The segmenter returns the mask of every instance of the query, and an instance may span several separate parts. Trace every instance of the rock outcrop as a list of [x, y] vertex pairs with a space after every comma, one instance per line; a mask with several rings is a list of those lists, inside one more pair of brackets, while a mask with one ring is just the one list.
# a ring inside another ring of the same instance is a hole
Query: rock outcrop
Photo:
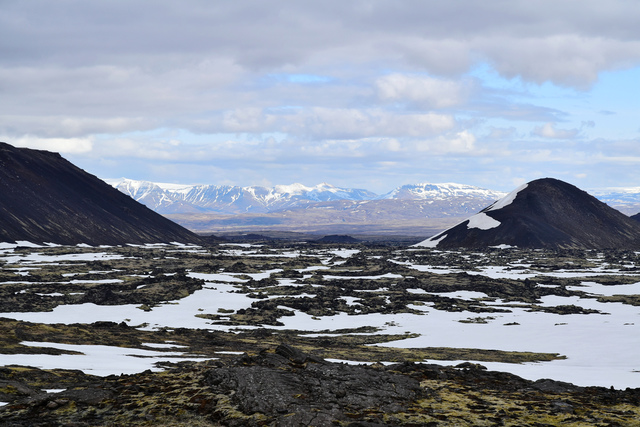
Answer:
[[55, 426], [170, 425], [175, 426], [325, 426], [340, 425], [352, 427], [396, 426], [561, 425], [605, 425], [616, 426], [637, 425], [640, 400], [640, 389], [613, 390], [600, 387], [580, 387], [567, 383], [546, 379], [531, 381], [506, 373], [489, 371], [482, 365], [466, 363], [451, 367], [428, 364], [405, 363], [392, 365], [356, 366], [329, 362], [284, 344], [273, 350], [263, 350], [253, 356], [246, 354], [228, 362], [211, 361], [202, 363], [183, 362], [166, 372], [145, 372], [133, 375], [94, 377], [78, 371], [50, 371], [13, 366], [0, 369], [0, 396], [7, 404], [0, 409], [0, 424], [14, 427]]
[[0, 242], [30, 241], [37, 243], [49, 242], [60, 244], [71, 244], [112, 245], [130, 243], [147, 243], [168, 242], [195, 243], [200, 241], [200, 237], [156, 213], [110, 186], [98, 178], [82, 170], [63, 158], [58, 153], [16, 147], [0, 142]]

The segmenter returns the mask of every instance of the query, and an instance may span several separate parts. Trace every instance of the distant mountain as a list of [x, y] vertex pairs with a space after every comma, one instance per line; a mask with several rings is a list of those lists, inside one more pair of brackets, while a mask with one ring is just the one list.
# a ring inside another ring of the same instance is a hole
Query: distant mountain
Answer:
[[48, 242], [62, 244], [74, 244], [85, 243], [94, 245], [107, 244], [178, 242], [187, 243], [201, 241], [198, 236], [121, 193], [96, 177], [85, 172], [64, 159], [58, 153], [14, 147], [0, 142], [0, 242], [13, 242], [23, 240], [39, 243]]
[[467, 248], [480, 249], [494, 246], [505, 245], [529, 248], [640, 248], [640, 224], [585, 192], [570, 184], [551, 178], [544, 178], [525, 184], [490, 206], [458, 224], [418, 244], [417, 246], [444, 248]]
[[454, 183], [405, 185], [381, 196], [366, 190], [340, 188], [324, 183], [314, 187], [307, 187], [300, 184], [280, 185], [271, 188], [204, 185], [186, 185], [166, 184], [124, 179], [107, 180], [111, 185], [154, 210], [199, 233], [211, 233], [240, 230], [290, 230], [340, 234], [357, 232], [370, 233], [395, 231], [424, 236], [450, 224], [458, 218], [465, 217], [484, 208], [507, 193]]
[[[340, 188], [324, 183], [311, 188], [300, 184], [286, 185], [278, 185], [272, 188], [255, 186], [247, 187], [207, 185], [185, 185], [167, 184], [139, 181], [124, 178], [117, 180], [107, 180], [111, 185], [159, 213], [166, 214], [191, 213], [206, 213], [235, 214], [276, 212], [289, 209], [308, 208], [313, 204], [321, 203], [326, 210], [333, 201], [341, 209], [345, 208], [341, 201], [378, 201], [389, 200], [416, 201], [434, 203], [434, 211], [441, 211], [446, 216], [457, 216], [460, 212], [468, 214], [470, 205], [474, 211], [479, 203], [483, 207], [505, 195], [506, 193], [456, 183], [406, 185], [380, 196], [368, 190]], [[390, 203], [381, 201], [380, 206], [391, 207]], [[426, 203], [420, 203], [423, 211]]]
[[411, 200], [450, 200], [467, 198], [469, 199], [496, 200], [506, 195], [505, 192], [490, 190], [468, 185], [453, 183], [440, 183], [438, 184], [424, 183], [412, 185], [405, 185], [397, 188], [381, 196], [376, 199]]
[[588, 192], [600, 200], [628, 215], [634, 214], [640, 212], [640, 187], [611, 187], [609, 188], [602, 188], [590, 190]]
[[155, 183], [125, 179], [107, 181], [117, 189], [161, 214], [191, 213], [202, 212], [225, 214], [256, 213], [263, 213], [303, 206], [313, 203], [343, 200], [369, 200], [376, 197], [376, 194], [365, 190], [340, 188], [324, 183], [318, 185], [314, 187], [307, 187], [301, 184], [285, 185], [278, 185], [271, 188], [256, 186], [245, 187], [208, 185], [180, 185]]
[[[466, 218], [505, 196], [505, 192], [456, 183], [424, 183], [401, 186], [381, 196], [366, 190], [341, 188], [326, 184], [309, 187], [299, 184], [264, 187], [255, 186], [247, 187], [207, 185], [186, 185], [157, 183], [123, 178], [118, 180], [107, 180], [111, 185], [157, 212], [167, 216], [182, 225], [202, 233], [213, 233], [232, 230], [244, 230], [253, 231], [282, 229], [299, 230], [317, 230], [334, 234], [351, 233], [356, 229], [371, 232], [402, 228], [403, 234], [414, 230], [415, 234], [448, 226], [458, 219]], [[613, 193], [608, 189], [593, 192], [612, 206], [628, 214], [640, 212], [640, 188], [636, 195], [634, 188], [618, 189]], [[626, 204], [620, 205], [622, 198], [614, 195], [626, 194]], [[638, 198], [638, 208], [634, 210], [634, 199]], [[424, 225], [415, 227], [422, 220]]]

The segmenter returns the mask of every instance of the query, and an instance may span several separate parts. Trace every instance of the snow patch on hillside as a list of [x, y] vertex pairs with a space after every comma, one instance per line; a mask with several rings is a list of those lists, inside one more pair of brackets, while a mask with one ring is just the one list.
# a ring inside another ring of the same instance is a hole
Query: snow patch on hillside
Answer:
[[438, 236], [434, 236], [421, 242], [417, 244], [413, 245], [413, 247], [418, 247], [435, 248], [443, 239], [447, 237], [447, 234], [442, 234], [440, 238], [435, 238]]
[[517, 188], [485, 210], [489, 211], [501, 209], [511, 204], [515, 199], [519, 192], [527, 188], [528, 184], [525, 183]]
[[483, 229], [481, 230], [486, 230], [498, 227], [501, 223], [493, 218], [482, 212], [470, 217], [467, 226], [469, 229], [474, 228]]

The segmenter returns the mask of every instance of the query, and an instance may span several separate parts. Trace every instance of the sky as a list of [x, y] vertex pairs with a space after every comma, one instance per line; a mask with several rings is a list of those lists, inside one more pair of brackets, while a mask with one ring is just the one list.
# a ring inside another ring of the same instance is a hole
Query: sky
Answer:
[[507, 191], [536, 178], [555, 177], [583, 188], [640, 187], [640, 25], [640, 6], [633, 0], [446, 1], [422, 0], [287, 1], [283, 0], [186, 1], [0, 0], [0, 140], [16, 146], [56, 151], [81, 168], [102, 178], [127, 178], [167, 183], [268, 186], [298, 182], [310, 186], [325, 182], [341, 187], [362, 188], [382, 194], [404, 184], [454, 182]]

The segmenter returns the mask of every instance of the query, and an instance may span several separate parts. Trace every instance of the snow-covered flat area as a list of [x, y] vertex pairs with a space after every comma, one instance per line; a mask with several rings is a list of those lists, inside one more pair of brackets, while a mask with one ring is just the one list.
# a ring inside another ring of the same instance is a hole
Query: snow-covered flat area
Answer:
[[148, 370], [157, 371], [161, 370], [155, 367], [156, 362], [176, 362], [189, 360], [202, 361], [202, 358], [186, 357], [180, 352], [164, 352], [118, 347], [98, 345], [75, 345], [46, 342], [22, 342], [21, 344], [29, 346], [46, 347], [79, 352], [83, 354], [73, 354], [51, 355], [42, 354], [0, 355], [0, 364], [5, 365], [23, 365], [37, 367], [43, 369], [78, 369], [90, 374], [101, 376], [127, 374], [131, 374]]
[[[491, 279], [523, 280], [538, 277], [550, 279], [550, 283], [540, 286], [550, 291], [561, 286], [552, 280], [578, 279], [566, 287], [567, 291], [576, 291], [572, 295], [544, 294], [534, 304], [541, 308], [573, 306], [585, 312], [562, 314], [532, 309], [532, 304], [509, 299], [491, 298], [483, 291], [455, 289], [449, 292], [430, 292], [414, 287], [406, 288], [406, 295], [422, 298], [429, 295], [471, 302], [482, 298], [487, 306], [510, 311], [504, 312], [447, 311], [435, 308], [432, 302], [413, 303], [407, 307], [418, 312], [389, 314], [377, 313], [359, 314], [311, 315], [278, 302], [278, 306], [296, 314], [279, 318], [282, 326], [263, 326], [271, 329], [315, 332], [375, 326], [380, 334], [419, 334], [413, 338], [379, 344], [383, 346], [408, 348], [441, 347], [555, 353], [565, 356], [564, 360], [525, 364], [481, 363], [491, 369], [508, 371], [529, 379], [551, 378], [585, 386], [640, 387], [640, 306], [615, 302], [598, 302], [597, 296], [640, 296], [640, 272], [624, 271], [604, 265], [603, 257], [594, 257], [595, 267], [572, 270], [538, 270], [529, 263], [521, 260], [503, 265], [477, 265], [472, 269], [439, 265], [422, 265], [416, 262], [394, 261], [397, 265], [416, 271], [443, 274], [462, 272]], [[140, 310], [140, 304], [100, 305], [92, 303], [59, 305], [48, 312], [0, 312], [0, 317], [47, 324], [92, 323], [98, 321], [126, 322], [143, 330], [153, 330], [164, 327], [221, 330], [252, 329], [257, 326], [228, 326], [208, 317], [250, 308], [257, 300], [241, 289], [249, 282], [269, 278], [282, 272], [282, 268], [272, 268], [265, 256], [263, 271], [250, 273], [220, 272], [210, 273], [188, 272], [189, 277], [206, 281], [204, 287], [185, 297], [157, 304], [149, 311]], [[144, 344], [148, 350], [103, 346], [75, 346], [57, 343], [22, 343], [33, 345], [80, 351], [84, 355], [0, 355], [0, 365], [19, 364], [48, 368], [80, 369], [98, 375], [139, 372], [153, 367], [158, 360], [183, 360], [183, 349], [175, 345]], [[4, 271], [14, 271], [16, 267], [85, 259], [97, 261], [123, 256], [107, 250], [87, 253], [52, 255], [14, 252], [15, 247], [1, 245], [0, 261], [11, 265]], [[324, 286], [316, 280], [355, 279], [374, 282], [381, 279], [400, 281], [407, 276], [397, 273], [366, 274], [351, 277], [338, 274], [341, 263], [335, 262], [296, 269], [302, 274], [318, 271], [327, 275], [314, 274], [313, 290]], [[358, 295], [343, 295], [337, 297], [349, 306], [361, 306], [363, 295], [376, 294], [389, 300], [393, 286], [362, 289]], [[361, 256], [360, 250], [341, 249], [323, 252], [323, 256], [347, 258], [356, 255]], [[303, 285], [299, 281], [311, 277], [308, 273], [301, 279], [277, 278], [279, 287], [295, 288]], [[638, 281], [628, 280], [623, 283], [598, 283], [597, 277], [616, 277], [638, 276]], [[255, 252], [256, 246], [234, 246], [240, 255]], [[119, 284], [116, 279], [94, 280], [95, 285]], [[314, 295], [292, 292], [293, 300]], [[455, 364], [463, 361], [429, 361], [430, 363]], [[20, 282], [10, 282], [0, 286], [20, 286]], [[466, 254], [461, 260], [471, 259]], [[317, 249], [314, 256], [324, 250]], [[276, 298], [273, 294], [263, 298]], [[484, 258], [472, 255], [477, 260]]]

